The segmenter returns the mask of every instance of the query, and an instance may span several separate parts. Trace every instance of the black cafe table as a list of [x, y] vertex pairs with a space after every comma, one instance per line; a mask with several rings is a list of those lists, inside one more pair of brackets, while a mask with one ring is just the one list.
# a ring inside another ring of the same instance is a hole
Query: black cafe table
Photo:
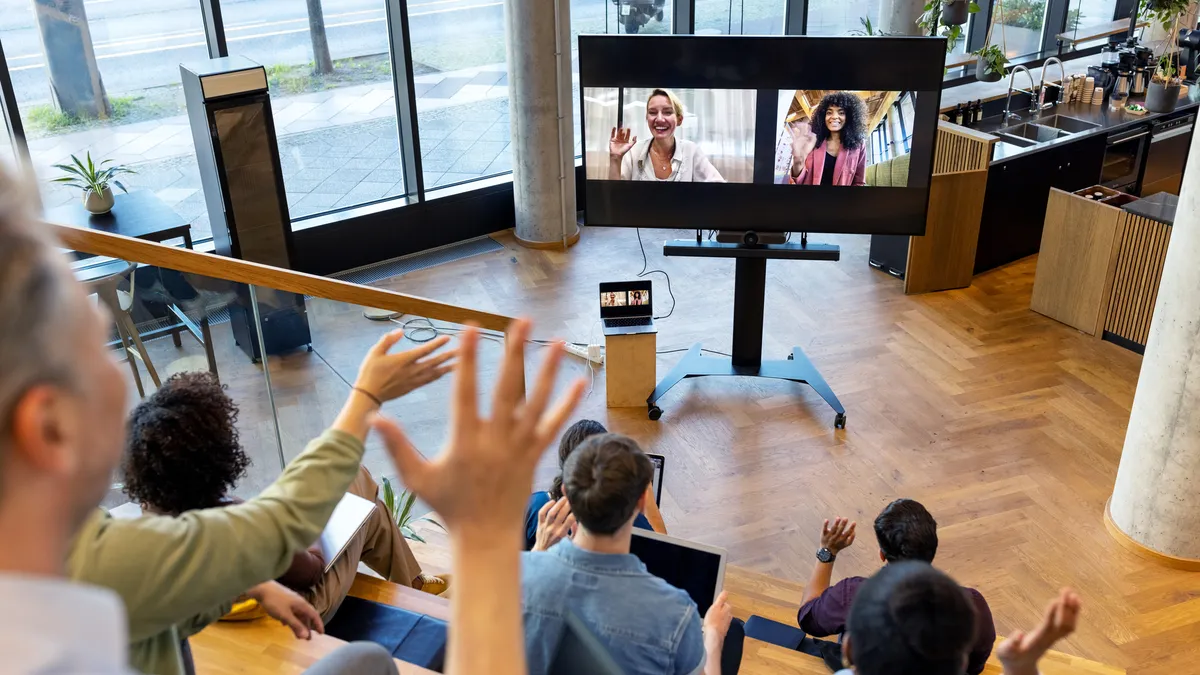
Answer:
[[[106, 232], [159, 243], [182, 239], [184, 247], [192, 249], [191, 224], [149, 190], [138, 190], [132, 192], [114, 194], [114, 207], [109, 213], [97, 215], [89, 212], [82, 206], [82, 200], [46, 211], [44, 221]], [[175, 347], [182, 347], [180, 333], [186, 330], [204, 347], [210, 371], [216, 375], [217, 369], [207, 313], [194, 322], [175, 302], [166, 306], [175, 319], [170, 325], [140, 334], [141, 339], [147, 341], [170, 334]], [[77, 279], [85, 283], [99, 270], [105, 269], [106, 263], [97, 267], [82, 261], [95, 256], [75, 251], [74, 256], [81, 262], [74, 265]]]
[[131, 192], [114, 194], [114, 207], [108, 214], [95, 215], [87, 211], [80, 200], [46, 211], [45, 216], [46, 221], [79, 227], [84, 227], [114, 234], [161, 243], [182, 238], [186, 249], [194, 248], [190, 232], [191, 224], [149, 190], [139, 190]]

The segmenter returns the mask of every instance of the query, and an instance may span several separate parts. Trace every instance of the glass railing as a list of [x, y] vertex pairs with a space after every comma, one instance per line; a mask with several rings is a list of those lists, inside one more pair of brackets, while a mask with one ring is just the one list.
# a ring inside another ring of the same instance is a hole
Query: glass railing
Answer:
[[[213, 372], [236, 407], [237, 440], [250, 463], [229, 496], [251, 498], [271, 483], [286, 465], [331, 424], [350, 393], [364, 355], [385, 334], [404, 327], [405, 335], [394, 350], [410, 349], [441, 334], [457, 335], [462, 324], [436, 319], [417, 318], [388, 310], [374, 311], [354, 303], [285, 291], [266, 285], [252, 285], [168, 267], [64, 250], [79, 281], [113, 313], [109, 346], [125, 378], [130, 412], [175, 374], [198, 371]], [[447, 377], [383, 405], [383, 412], [397, 420], [417, 447], [428, 454], [436, 452], [444, 440], [451, 384]], [[481, 391], [490, 388], [502, 351], [503, 334], [489, 329], [480, 347]], [[396, 471], [377, 439], [369, 438], [363, 464], [378, 478], [394, 478]], [[111, 509], [131, 501], [124, 490], [125, 474], [118, 468], [103, 506]], [[562, 372], [563, 381], [587, 372], [585, 365], [573, 363]], [[345, 284], [337, 289], [343, 294], [374, 292], [371, 287]], [[493, 328], [504, 318], [482, 314], [478, 321]], [[374, 288], [399, 285], [395, 280], [382, 280]]]

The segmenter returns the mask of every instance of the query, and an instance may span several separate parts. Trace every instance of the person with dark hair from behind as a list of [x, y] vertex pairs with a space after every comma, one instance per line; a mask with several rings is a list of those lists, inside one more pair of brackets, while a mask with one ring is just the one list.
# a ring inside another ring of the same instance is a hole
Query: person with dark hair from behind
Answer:
[[[525, 550], [543, 550], [560, 538], [549, 533], [558, 530], [569, 530], [574, 523], [570, 516], [570, 506], [563, 497], [562, 486], [562, 468], [568, 458], [583, 441], [592, 436], [608, 433], [606, 428], [599, 422], [590, 419], [581, 419], [572, 424], [564, 433], [559, 443], [558, 456], [559, 472], [553, 480], [549, 490], [534, 492], [530, 497], [525, 516]], [[644, 513], [639, 512], [635, 518], [634, 527], [666, 534], [667, 530], [653, 491], [653, 486], [649, 486]], [[543, 545], [538, 545], [539, 528], [542, 532]]]
[[[848, 629], [841, 646], [843, 669], [836, 675], [959, 675], [964, 672], [975, 637], [975, 607], [955, 581], [922, 561], [901, 561], [887, 566], [862, 585], [849, 616]], [[1038, 675], [1037, 662], [1055, 642], [1074, 631], [1080, 607], [1079, 597], [1065, 588], [1049, 606], [1041, 624], [1028, 634], [1019, 631], [1008, 638], [996, 650], [1005, 675]]]
[[[238, 408], [214, 375], [207, 372], [185, 372], [169, 377], [156, 392], [138, 405], [130, 416], [124, 475], [126, 493], [149, 513], [174, 516], [190, 511], [239, 503], [230, 493], [252, 462], [240, 445], [237, 427]], [[373, 513], [328, 570], [318, 545], [294, 554], [291, 566], [277, 581], [302, 595], [319, 613], [323, 622], [329, 622], [350, 590], [360, 561], [387, 580], [436, 594], [444, 591], [448, 584], [441, 578], [425, 575], [384, 503], [378, 499], [379, 487], [364, 466], [360, 468], [348, 491], [375, 504]]]
[[[644, 564], [630, 552], [635, 518], [650, 498], [646, 489], [652, 478], [652, 464], [632, 439], [614, 434], [591, 435], [570, 454], [563, 468], [563, 490], [578, 524], [573, 538], [563, 538], [547, 550], [525, 553], [522, 570], [527, 656], [531, 675], [546, 674], [562, 637], [567, 615], [572, 612], [596, 637], [628, 675], [704, 672], [709, 675], [722, 673], [722, 653], [733, 612], [723, 591], [701, 622], [696, 605], [685, 592], [648, 573]], [[736, 664], [730, 664], [724, 675], [736, 673]], [[732, 650], [740, 661], [740, 641]]]
[[[799, 627], [812, 637], [823, 637], [844, 633], [852, 605], [866, 579], [858, 576], [848, 577], [830, 587], [836, 555], [855, 541], [856, 523], [836, 517], [832, 523], [824, 521], [820, 548], [817, 553], [817, 563], [807, 584], [797, 618]], [[937, 523], [923, 505], [911, 499], [897, 499], [884, 508], [875, 521], [874, 526], [881, 561], [886, 565], [913, 560], [932, 564], [938, 547]], [[989, 606], [981, 594], [971, 587], [960, 589], [974, 607], [974, 638], [966, 668], [968, 675], [976, 675], [982, 671], [995, 643], [996, 632]]]
[[809, 123], [787, 128], [792, 137], [792, 162], [783, 182], [790, 184], [834, 186], [865, 186], [867, 127], [867, 106], [855, 92], [838, 91], [826, 94], [813, 111]]
[[[90, 301], [82, 286], [75, 281], [63, 254], [27, 197], [37, 189], [9, 178], [0, 161], [0, 316], [0, 446], [0, 626], [0, 670], [7, 675], [129, 674], [129, 634], [139, 629], [128, 621], [120, 589], [67, 580], [78, 540], [107, 522], [97, 507], [109, 488], [124, 445], [125, 381], [106, 345], [113, 319], [102, 305]], [[201, 569], [210, 563], [204, 544], [224, 535], [259, 539], [282, 560], [302, 538], [316, 535], [334, 507], [320, 497], [327, 484], [350, 480], [349, 472], [330, 465], [330, 476], [317, 476], [312, 498], [275, 490], [275, 503], [242, 510], [240, 524], [217, 518], [193, 519], [190, 524], [157, 522], [167, 519], [140, 519], [150, 526], [136, 533], [143, 541], [137, 547], [109, 549], [112, 568], [125, 568], [129, 588], [148, 579], [133, 569], [147, 542], [163, 542], [160, 555], [146, 562], [169, 579], [180, 571]], [[310, 675], [350, 672], [368, 674], [397, 672], [389, 653], [378, 645], [358, 643], [339, 649], [307, 670]], [[235, 565], [232, 577], [244, 577], [274, 566], [274, 560], [260, 560], [244, 573], [236, 555], [222, 554]], [[357, 455], [349, 438], [326, 450], [325, 455]], [[169, 584], [168, 594], [189, 582], [185, 577]]]

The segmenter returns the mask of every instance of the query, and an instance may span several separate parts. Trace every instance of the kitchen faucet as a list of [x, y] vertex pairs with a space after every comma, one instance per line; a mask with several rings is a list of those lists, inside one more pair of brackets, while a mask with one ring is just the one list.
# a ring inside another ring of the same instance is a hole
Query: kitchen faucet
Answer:
[[[1064, 63], [1057, 57], [1051, 57], [1045, 61], [1042, 67], [1042, 73], [1037, 102], [1038, 102], [1037, 109], [1042, 110], [1063, 103], [1067, 80]], [[1046, 82], [1046, 76], [1051, 63], [1057, 63], [1060, 68], [1060, 73], [1061, 77], [1059, 83], [1057, 100], [1053, 102], [1045, 102]]]
[[[1034, 90], [1034, 84], [1031, 73], [1027, 67], [1023, 65], [1019, 65], [1014, 67], [1010, 73], [1010, 78], [1003, 119], [1002, 125], [1006, 126], [1011, 119], [1021, 120], [1020, 116], [1011, 111], [1011, 96], [1014, 91], [1019, 91], [1023, 93], [1027, 93], [1031, 98], [1030, 112], [1037, 111], [1037, 94]], [[1014, 83], [1015, 77], [1018, 71], [1024, 71], [1029, 79], [1030, 83], [1030, 90], [1014, 89]]]

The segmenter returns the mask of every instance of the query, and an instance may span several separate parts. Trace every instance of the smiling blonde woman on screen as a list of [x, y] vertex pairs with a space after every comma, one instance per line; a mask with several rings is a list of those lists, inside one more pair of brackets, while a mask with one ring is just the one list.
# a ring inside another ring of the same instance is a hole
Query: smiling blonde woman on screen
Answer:
[[676, 182], [726, 182], [696, 143], [675, 137], [675, 130], [684, 120], [684, 107], [675, 95], [664, 89], [654, 89], [646, 102], [646, 122], [652, 137], [639, 143], [629, 128], [613, 128], [610, 138], [609, 155], [609, 180], [617, 180]]

